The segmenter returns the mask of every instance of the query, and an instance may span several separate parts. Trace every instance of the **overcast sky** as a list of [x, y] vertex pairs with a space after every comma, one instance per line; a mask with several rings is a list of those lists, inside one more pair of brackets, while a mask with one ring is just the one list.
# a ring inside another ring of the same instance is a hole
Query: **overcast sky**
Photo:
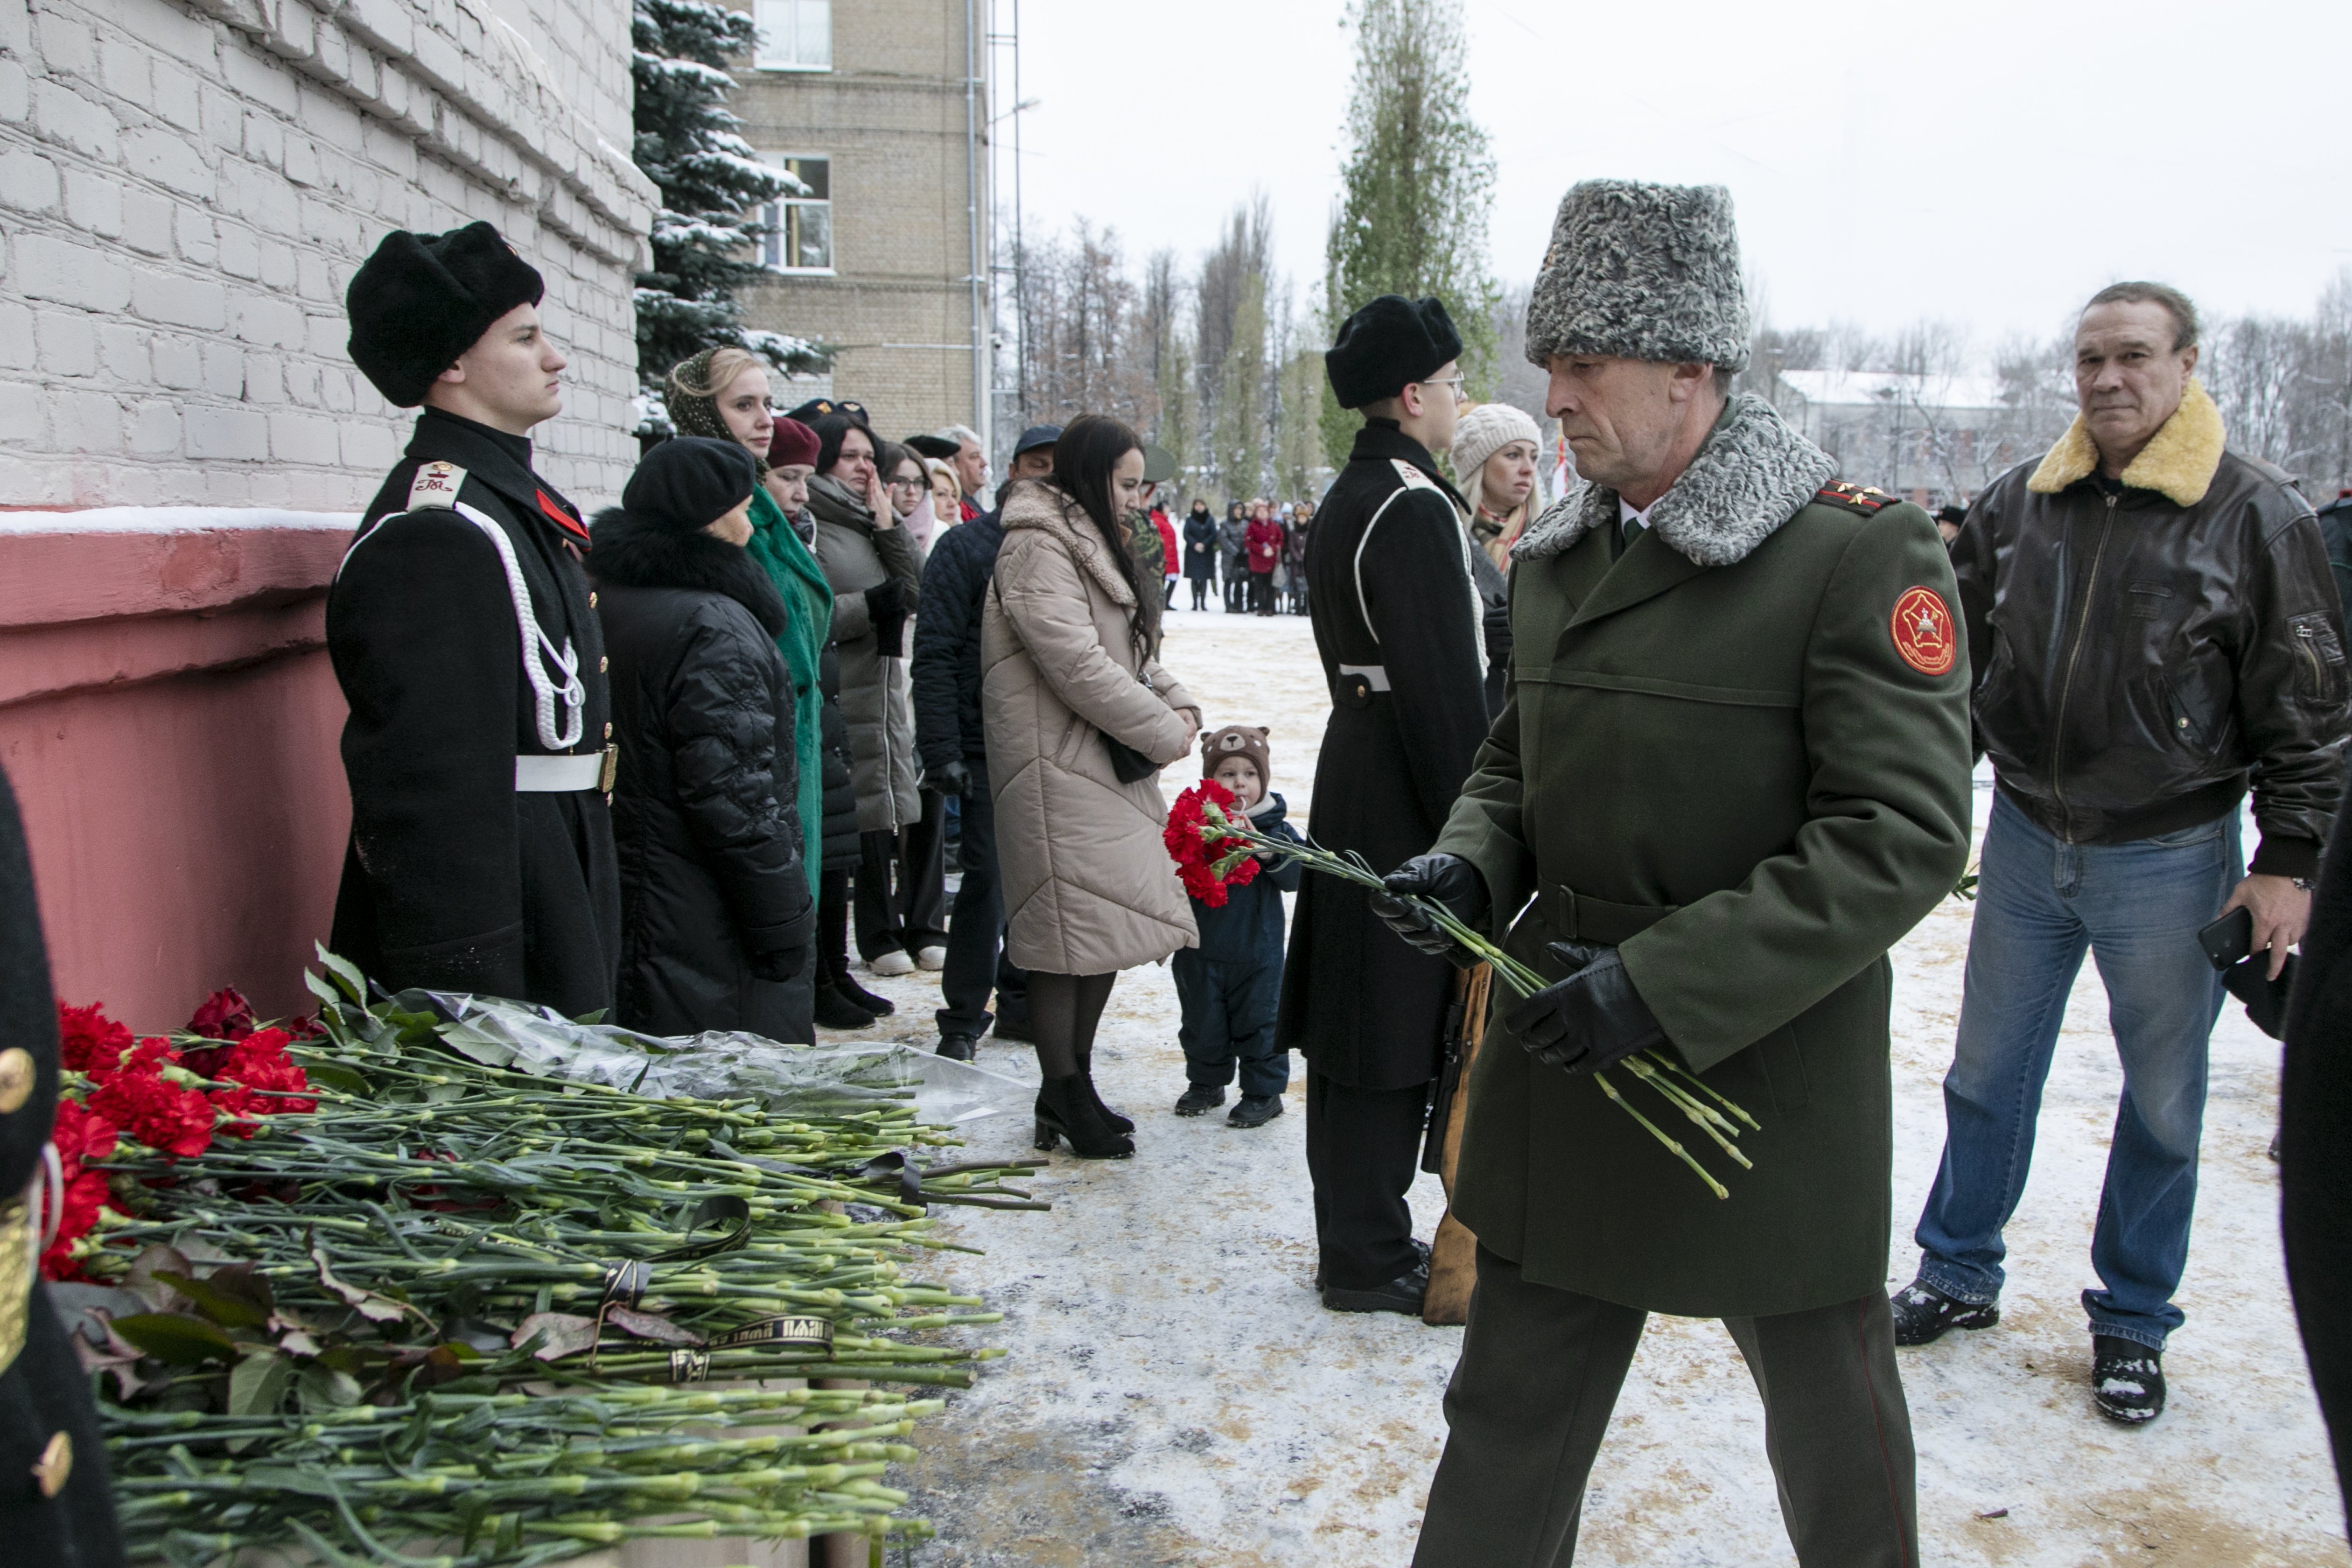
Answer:
[[[2182, 286], [2210, 312], [2303, 312], [2352, 257], [2352, 128], [2338, 78], [2352, 55], [2352, 5], [2341, 0], [2242, 0], [2233, 5], [2025, 0], [1898, 5], [1880, 0], [1684, 0], [1669, 5], [1568, 5], [1558, 0], [1466, 0], [1475, 117], [1491, 132], [1499, 176], [1489, 226], [1495, 270], [1506, 281], [1532, 277], [1561, 193], [1578, 179], [1603, 175], [1728, 184], [1736, 198], [1747, 265], [1776, 324], [1853, 321], [1877, 331], [1935, 316], [1966, 324], [1981, 351], [2008, 332], [2052, 333], [2087, 293], [2117, 278], [2147, 276]], [[1025, 211], [1050, 228], [1082, 216], [1115, 226], [1132, 262], [1162, 245], [1194, 261], [1234, 205], [1262, 188], [1271, 199], [1279, 263], [1310, 300], [1320, 285], [1324, 228], [1335, 196], [1350, 58], [1340, 0], [1190, 0], [1181, 7], [1105, 5], [1102, 0], [1021, 0], [1023, 97], [1039, 100], [1023, 126]]]

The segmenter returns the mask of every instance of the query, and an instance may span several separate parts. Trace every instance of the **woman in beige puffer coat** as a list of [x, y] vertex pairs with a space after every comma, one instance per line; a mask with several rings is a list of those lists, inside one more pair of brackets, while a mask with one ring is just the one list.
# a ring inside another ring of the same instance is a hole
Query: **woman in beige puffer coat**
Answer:
[[1101, 1104], [1089, 1077], [1093, 1037], [1118, 971], [1198, 943], [1190, 907], [1160, 837], [1166, 813], [1155, 774], [1124, 784], [1114, 770], [1112, 741], [1160, 765], [1187, 756], [1201, 722], [1197, 703], [1145, 651], [1140, 593], [1120, 519], [1138, 504], [1144, 458], [1136, 435], [1116, 420], [1090, 415], [1071, 423], [1056, 445], [1053, 479], [1013, 486], [1003, 510], [1004, 538], [983, 608], [981, 654], [983, 712], [1011, 961], [1030, 972], [1030, 1017], [1044, 1079], [1035, 1111], [1039, 1148], [1066, 1138], [1080, 1155], [1122, 1157], [1132, 1152], [1131, 1125]]

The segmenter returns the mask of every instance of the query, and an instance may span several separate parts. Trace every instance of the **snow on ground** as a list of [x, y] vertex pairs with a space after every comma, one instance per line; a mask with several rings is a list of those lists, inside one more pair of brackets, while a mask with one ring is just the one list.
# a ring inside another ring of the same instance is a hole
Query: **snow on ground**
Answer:
[[[940, 1275], [986, 1296], [1006, 1321], [972, 1337], [1012, 1352], [917, 1436], [926, 1453], [898, 1479], [941, 1534], [909, 1555], [922, 1568], [1055, 1568], [1084, 1563], [1381, 1568], [1407, 1563], [1444, 1432], [1440, 1402], [1460, 1331], [1322, 1310], [1308, 1284], [1315, 1260], [1297, 1063], [1285, 1116], [1255, 1132], [1169, 1113], [1184, 1082], [1169, 972], [1150, 967], [1121, 976], [1096, 1058], [1100, 1088], [1139, 1123], [1134, 1160], [1095, 1163], [1059, 1154], [1033, 1184], [1051, 1214], [946, 1209], [942, 1229], [986, 1256], [940, 1255]], [[2087, 1393], [2088, 1335], [2078, 1302], [2119, 1079], [2096, 978], [2085, 965], [2049, 1086], [2032, 1181], [2009, 1237], [2011, 1271], [2000, 1327], [1901, 1353], [1918, 1452], [1923, 1561], [1959, 1568], [2347, 1564], [2341, 1511], [2284, 1282], [2271, 1160], [2278, 1053], [2231, 1005], [2215, 1038], [2200, 1210], [2181, 1302], [2189, 1321], [2170, 1343], [2171, 1409], [2151, 1428], [2122, 1430], [2095, 1414]], [[1602, 1567], [1790, 1564], [1752, 1383], [1728, 1338], [1714, 1321], [1654, 1319], [1591, 1480], [1580, 1561]], [[1327, 703], [1307, 621], [1172, 613], [1163, 660], [1205, 705], [1208, 721], [1269, 724], [1276, 783], [1303, 820]], [[1907, 1281], [1916, 1256], [1907, 1236], [1941, 1151], [1941, 1084], [1957, 1011], [1969, 912], [1945, 903], [1895, 952], [1895, 1221], [1888, 1285]], [[929, 1045], [936, 977], [864, 982], [900, 1003], [882, 1033]], [[1026, 1152], [1026, 1120], [1002, 1116], [972, 1129], [976, 1151]], [[1034, 1079], [1027, 1049], [982, 1041], [981, 1063]], [[1443, 1208], [1434, 1177], [1412, 1194], [1419, 1234], [1428, 1236]]]

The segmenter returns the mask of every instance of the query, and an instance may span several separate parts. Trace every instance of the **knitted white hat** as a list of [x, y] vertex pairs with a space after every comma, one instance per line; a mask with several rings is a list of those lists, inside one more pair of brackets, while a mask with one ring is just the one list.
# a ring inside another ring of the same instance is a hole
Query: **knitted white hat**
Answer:
[[1527, 440], [1541, 449], [1540, 431], [1533, 419], [1518, 407], [1499, 401], [1475, 405], [1459, 417], [1451, 451], [1454, 469], [1460, 484], [1467, 490], [1484, 462], [1495, 452], [1514, 440]]

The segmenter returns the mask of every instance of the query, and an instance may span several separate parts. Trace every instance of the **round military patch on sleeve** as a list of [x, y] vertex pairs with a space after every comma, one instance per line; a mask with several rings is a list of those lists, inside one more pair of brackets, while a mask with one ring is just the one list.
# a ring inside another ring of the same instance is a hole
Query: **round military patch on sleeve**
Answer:
[[1920, 584], [1907, 589], [1898, 599], [1890, 618], [1890, 631], [1895, 649], [1906, 664], [1926, 676], [1942, 676], [1953, 668], [1957, 657], [1957, 641], [1952, 616], [1943, 598], [1932, 589]]

